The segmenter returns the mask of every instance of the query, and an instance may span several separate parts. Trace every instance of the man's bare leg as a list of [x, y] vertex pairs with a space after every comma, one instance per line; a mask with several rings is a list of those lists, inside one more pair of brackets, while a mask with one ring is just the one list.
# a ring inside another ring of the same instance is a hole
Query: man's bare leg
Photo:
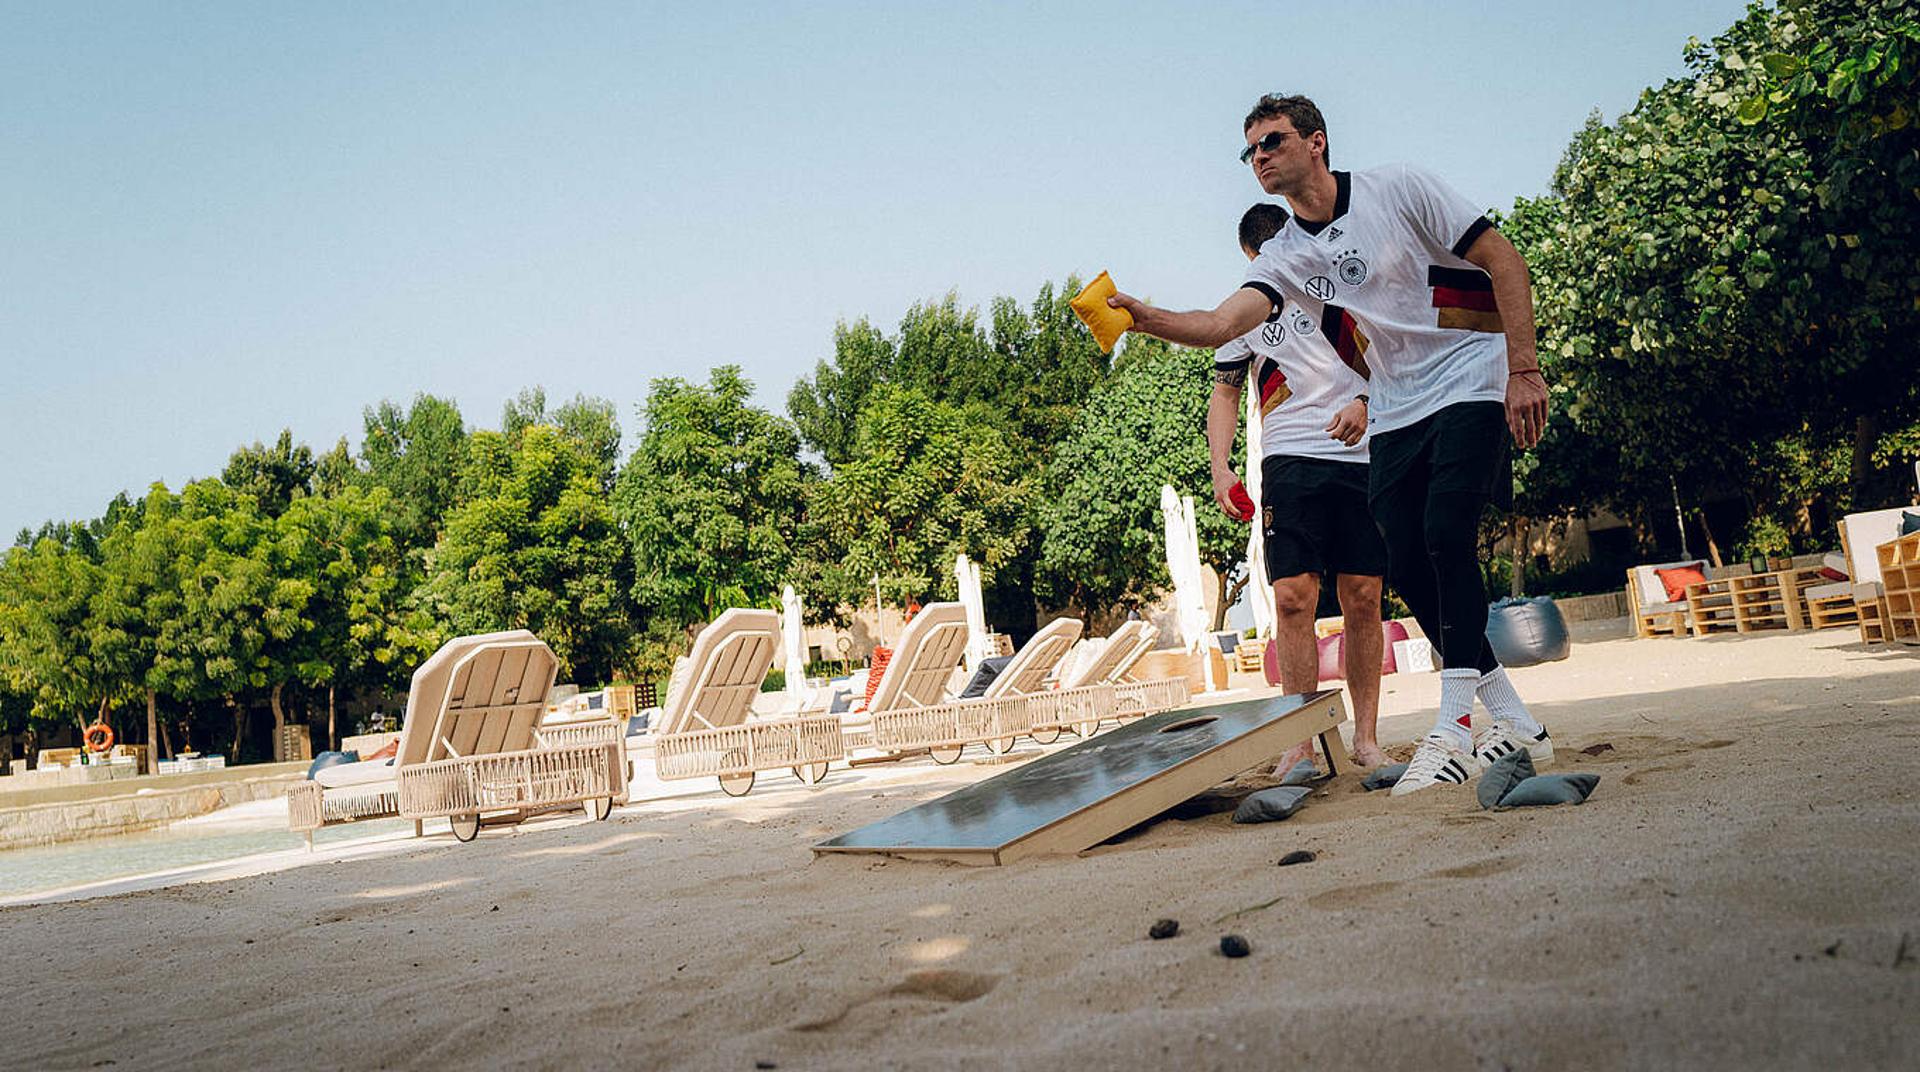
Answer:
[[[1282, 687], [1289, 693], [1309, 693], [1318, 688], [1318, 651], [1314, 628], [1314, 616], [1319, 600], [1319, 577], [1313, 574], [1301, 574], [1273, 581], [1273, 589], [1277, 616], [1274, 642], [1278, 647], [1277, 663], [1280, 670]], [[1274, 770], [1283, 776], [1301, 760], [1311, 758], [1314, 742], [1310, 739], [1289, 750]]]
[[1383, 578], [1361, 575], [1342, 575], [1337, 578], [1336, 591], [1345, 621], [1344, 657], [1347, 688], [1352, 704], [1354, 733], [1351, 757], [1361, 767], [1380, 766], [1389, 761], [1377, 742], [1377, 727], [1383, 640], [1380, 611]]

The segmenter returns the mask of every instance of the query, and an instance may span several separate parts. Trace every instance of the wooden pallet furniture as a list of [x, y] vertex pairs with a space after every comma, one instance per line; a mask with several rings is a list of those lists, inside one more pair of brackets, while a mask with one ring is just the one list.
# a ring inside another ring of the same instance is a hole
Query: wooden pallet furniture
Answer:
[[1730, 577], [1720, 577], [1687, 586], [1685, 602], [1688, 628], [1693, 637], [1741, 632], [1734, 608], [1734, 595]]
[[1876, 554], [1883, 590], [1881, 604], [1885, 639], [1911, 645], [1920, 645], [1920, 531], [1902, 536], [1877, 547]]
[[1849, 576], [1852, 582], [1857, 621], [1863, 643], [1878, 643], [1887, 640], [1885, 599], [1876, 550], [1881, 545], [1898, 537], [1902, 514], [1911, 508], [1895, 507], [1846, 515], [1839, 523], [1843, 551], [1847, 559]]
[[1263, 661], [1266, 650], [1270, 641], [1264, 638], [1241, 639], [1234, 649], [1234, 668], [1240, 672], [1251, 673], [1259, 673], [1263, 671]]
[[1853, 596], [1853, 584], [1846, 574], [1848, 564], [1844, 552], [1825, 555], [1821, 567], [1798, 571], [1805, 579], [1799, 588], [1802, 605], [1809, 627], [1814, 630], [1855, 625], [1859, 619]]
[[[1715, 572], [1701, 560], [1685, 560], [1636, 566], [1626, 571], [1626, 589], [1636, 637], [1687, 636], [1690, 630], [1690, 613], [1688, 599], [1669, 600], [1663, 583], [1655, 571], [1686, 566], [1698, 566], [1710, 579]], [[1328, 634], [1319, 631], [1319, 622], [1315, 631], [1323, 636]]]

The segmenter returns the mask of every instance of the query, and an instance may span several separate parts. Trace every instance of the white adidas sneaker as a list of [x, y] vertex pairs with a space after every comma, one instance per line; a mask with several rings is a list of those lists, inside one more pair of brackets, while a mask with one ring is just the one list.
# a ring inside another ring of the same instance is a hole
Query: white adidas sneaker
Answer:
[[1423, 739], [1412, 756], [1406, 770], [1392, 788], [1391, 795], [1400, 796], [1436, 785], [1465, 785], [1479, 769], [1477, 760], [1473, 754], [1457, 747], [1446, 737], [1434, 734]]
[[1480, 735], [1474, 746], [1474, 757], [1483, 769], [1521, 748], [1527, 749], [1534, 767], [1538, 769], [1551, 764], [1553, 757], [1552, 742], [1544, 725], [1537, 735], [1529, 735], [1518, 729], [1513, 722], [1494, 720], [1489, 728]]

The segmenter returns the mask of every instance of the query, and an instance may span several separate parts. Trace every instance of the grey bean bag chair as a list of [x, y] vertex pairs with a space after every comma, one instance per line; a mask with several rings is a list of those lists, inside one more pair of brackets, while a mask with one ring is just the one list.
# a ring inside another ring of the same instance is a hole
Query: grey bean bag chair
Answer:
[[1567, 658], [1571, 647], [1570, 635], [1564, 616], [1549, 597], [1539, 597], [1532, 599], [1504, 599], [1490, 605], [1486, 633], [1490, 646], [1502, 665], [1509, 667], [1523, 667]]

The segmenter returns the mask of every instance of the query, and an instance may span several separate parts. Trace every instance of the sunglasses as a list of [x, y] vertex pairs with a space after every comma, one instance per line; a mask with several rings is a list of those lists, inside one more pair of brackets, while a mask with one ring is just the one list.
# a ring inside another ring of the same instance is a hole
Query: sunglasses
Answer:
[[[1256, 151], [1273, 152], [1279, 149], [1289, 135], [1295, 132], [1281, 131], [1272, 131], [1254, 143], [1247, 145], [1239, 154], [1240, 161], [1244, 164], [1250, 162]], [[1303, 138], [1307, 135], [1298, 135]]]

